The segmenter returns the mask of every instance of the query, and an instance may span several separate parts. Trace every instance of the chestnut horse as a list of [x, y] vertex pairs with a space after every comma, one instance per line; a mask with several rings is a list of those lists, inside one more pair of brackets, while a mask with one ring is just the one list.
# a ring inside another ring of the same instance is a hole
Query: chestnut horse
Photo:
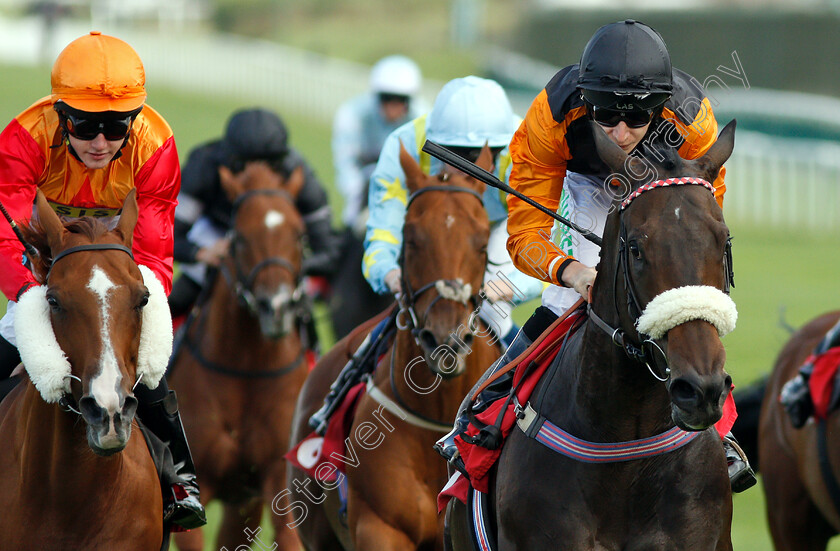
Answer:
[[[764, 490], [766, 495], [768, 520], [775, 549], [808, 551], [825, 550], [830, 538], [840, 532], [840, 513], [835, 495], [830, 489], [831, 481], [836, 485], [840, 470], [840, 445], [837, 436], [840, 432], [840, 412], [834, 410], [826, 420], [808, 423], [800, 429], [795, 429], [779, 400], [781, 389], [785, 383], [796, 376], [799, 368], [840, 316], [840, 312], [836, 311], [819, 316], [794, 333], [781, 351], [768, 381], [760, 414], [758, 440]], [[825, 464], [819, 447], [825, 445]]]
[[[297, 170], [286, 180], [264, 163], [250, 163], [237, 175], [223, 167], [220, 171], [222, 185], [234, 205], [230, 252], [218, 268], [222, 277], [216, 277], [207, 297], [187, 327], [169, 379], [179, 396], [180, 408], [189, 437], [204, 504], [216, 498], [224, 502], [224, 518], [215, 548], [234, 549], [251, 541], [246, 531], [259, 528], [264, 504], [269, 504], [286, 479], [284, 459], [296, 396], [308, 373], [304, 342], [297, 325], [303, 298], [300, 277], [304, 223], [293, 202], [303, 184], [303, 171]], [[283, 518], [274, 516], [278, 548], [298, 551], [300, 545], [294, 532], [285, 529]], [[202, 532], [196, 530], [175, 536], [180, 550], [202, 549]]]
[[[391, 550], [442, 549], [443, 518], [437, 514], [436, 495], [447, 479], [446, 465], [432, 448], [437, 438], [449, 430], [461, 400], [481, 374], [501, 354], [489, 331], [473, 324], [485, 270], [489, 223], [481, 198], [484, 184], [462, 174], [427, 176], [404, 149], [400, 156], [409, 195], [403, 231], [402, 282], [403, 292], [394, 340], [376, 367], [367, 393], [360, 397], [350, 430], [348, 450], [356, 459], [347, 465], [347, 522], [339, 521], [337, 489], [319, 488], [298, 468], [289, 468], [287, 487], [299, 509], [304, 503], [308, 511], [297, 530], [308, 550]], [[337, 345], [318, 363], [301, 391], [294, 419], [292, 442], [298, 443], [311, 432], [307, 420], [321, 406], [329, 388], [361, 339], [355, 331]], [[489, 151], [485, 148], [478, 162], [488, 170], [492, 164]]]
[[[730, 278], [724, 261], [729, 233], [710, 186], [734, 147], [734, 120], [704, 156], [694, 161], [682, 160], [674, 149], [661, 151], [658, 159], [629, 157], [592, 122], [598, 153], [613, 172], [612, 180], [624, 183], [627, 194], [617, 198], [607, 219], [588, 317], [582, 327], [569, 338], [525, 404], [517, 404], [518, 422], [506, 441], [490, 481], [489, 494], [474, 498], [489, 502], [488, 519], [496, 524], [498, 549], [651, 550], [731, 550], [731, 492], [721, 438], [711, 426], [720, 419], [732, 380], [724, 370], [725, 352], [719, 336], [734, 328], [735, 306], [725, 292]], [[472, 549], [466, 538], [466, 508], [459, 500], [451, 500], [446, 513], [453, 549]], [[655, 177], [639, 181], [633, 175], [649, 174], [655, 168]], [[603, 452], [614, 449], [608, 443], [620, 448], [620, 457]], [[653, 456], [649, 449], [672, 450]]]
[[131, 253], [132, 236], [138, 213], [134, 190], [128, 195], [116, 229], [111, 231], [102, 222], [88, 217], [62, 224], [39, 190], [36, 201], [38, 223], [22, 228], [25, 239], [39, 251], [30, 258], [39, 286], [23, 294], [15, 311], [16, 335], [29, 380], [17, 386], [0, 405], [0, 535], [3, 550], [64, 549], [116, 549], [154, 551], [168, 544], [168, 532], [163, 525], [162, 496], [157, 472], [142, 434], [132, 428], [138, 402], [132, 391], [137, 382], [156, 387], [164, 372], [172, 343], [172, 329], [164, 289], [150, 270], [136, 266]]

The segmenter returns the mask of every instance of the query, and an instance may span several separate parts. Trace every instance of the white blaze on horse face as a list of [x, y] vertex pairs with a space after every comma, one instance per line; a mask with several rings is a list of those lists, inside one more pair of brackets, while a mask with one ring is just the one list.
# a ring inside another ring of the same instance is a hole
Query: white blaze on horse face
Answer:
[[678, 220], [679, 220], [680, 216], [680, 207], [677, 207], [675, 210], [675, 215]]
[[270, 230], [284, 223], [285, 219], [284, 215], [278, 211], [270, 210], [266, 215], [264, 219], [264, 223], [266, 227]]
[[114, 413], [120, 409], [120, 398], [117, 393], [117, 389], [122, 377], [115, 354], [110, 334], [110, 304], [108, 294], [117, 287], [100, 267], [94, 266], [90, 280], [87, 286], [97, 297], [99, 302], [101, 323], [100, 330], [100, 335], [102, 343], [99, 361], [99, 371], [91, 381], [90, 392], [96, 401], [98, 405], [110, 413]]
[[456, 220], [454, 216], [450, 214], [451, 215], [447, 215], [445, 222], [446, 228], [448, 229], [452, 227]]

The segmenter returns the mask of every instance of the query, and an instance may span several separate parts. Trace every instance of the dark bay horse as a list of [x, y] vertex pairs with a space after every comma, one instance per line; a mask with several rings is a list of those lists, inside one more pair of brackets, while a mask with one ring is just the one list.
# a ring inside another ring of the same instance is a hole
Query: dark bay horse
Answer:
[[[840, 511], [826, 479], [826, 470], [835, 484], [840, 472], [840, 412], [834, 410], [825, 421], [809, 422], [800, 429], [795, 429], [779, 400], [782, 385], [796, 376], [798, 369], [813, 351], [817, 344], [840, 317], [840, 312], [836, 311], [819, 316], [794, 333], [779, 354], [767, 384], [761, 409], [758, 434], [759, 454], [761, 458], [762, 479], [767, 501], [767, 515], [775, 549], [790, 551], [814, 551], [826, 549], [829, 539], [840, 532]], [[827, 462], [823, 463], [819, 448], [825, 445]], [[823, 429], [828, 438], [820, 436]]]
[[138, 402], [133, 393], [136, 382], [156, 387], [164, 372], [172, 343], [172, 329], [164, 289], [150, 270], [136, 266], [131, 253], [132, 236], [138, 213], [134, 190], [127, 198], [115, 231], [91, 217], [62, 224], [39, 190], [35, 206], [39, 222], [22, 229], [26, 240], [39, 250], [31, 259], [35, 275], [42, 286], [27, 291], [18, 303], [15, 314], [19, 349], [30, 380], [18, 385], [0, 405], [0, 546], [5, 550], [62, 549], [117, 549], [155, 551], [165, 545], [161, 490], [155, 466], [140, 430], [132, 430]]
[[[303, 301], [300, 277], [304, 223], [293, 203], [303, 184], [303, 173], [298, 169], [286, 180], [264, 163], [250, 163], [237, 175], [224, 168], [220, 169], [221, 182], [235, 209], [230, 251], [222, 264], [208, 296], [190, 322], [174, 362], [170, 382], [179, 394], [180, 407], [191, 445], [204, 503], [216, 498], [224, 502], [224, 517], [216, 546], [234, 549], [251, 541], [245, 530], [255, 530], [260, 524], [263, 508], [285, 484], [285, 460], [292, 415], [297, 394], [307, 375], [306, 348], [297, 323]], [[296, 534], [284, 528], [284, 519], [275, 515], [276, 541], [280, 549], [299, 550]], [[180, 550], [202, 549], [202, 535], [198, 530], [176, 536]]]
[[[393, 550], [442, 549], [443, 518], [437, 514], [436, 493], [447, 480], [446, 465], [432, 449], [436, 439], [449, 430], [461, 400], [480, 375], [501, 353], [488, 331], [473, 323], [485, 271], [489, 223], [481, 198], [484, 185], [462, 174], [426, 176], [411, 156], [402, 149], [401, 160], [410, 194], [403, 231], [403, 299], [394, 342], [380, 359], [368, 386], [368, 392], [360, 398], [348, 437], [347, 452], [354, 457], [347, 465], [347, 521], [339, 520], [337, 490], [314, 481], [296, 467], [289, 470], [287, 487], [296, 504], [306, 503], [306, 514], [297, 528], [307, 550]], [[351, 333], [320, 360], [301, 391], [294, 419], [292, 442], [297, 443], [311, 432], [307, 419], [320, 407], [331, 384], [370, 326], [361, 334]], [[489, 170], [491, 163], [489, 150], [485, 150], [477, 163]], [[389, 401], [397, 403], [405, 418], [381, 404]]]
[[[724, 370], [725, 354], [719, 335], [734, 328], [735, 306], [725, 293], [729, 278], [724, 260], [729, 233], [710, 186], [734, 147], [734, 120], [702, 158], [686, 162], [672, 149], [646, 161], [625, 154], [593, 123], [598, 153], [626, 188], [618, 196], [606, 223], [588, 320], [567, 342], [518, 414], [522, 415], [505, 444], [489, 485], [490, 519], [497, 527], [498, 549], [641, 550], [731, 550], [732, 503], [726, 462], [718, 433], [709, 427], [719, 420], [732, 382]], [[454, 499], [448, 505], [447, 518], [453, 549], [472, 549], [465, 539], [466, 508]], [[610, 454], [601, 455], [607, 443], [621, 444], [620, 453], [642, 455], [626, 462]], [[645, 439], [649, 446], [678, 448], [656, 456], [634, 442]], [[574, 451], [562, 445], [564, 439], [580, 446]], [[679, 438], [688, 443], [679, 448], [673, 438]], [[546, 431], [561, 436], [556, 442]], [[648, 176], [640, 182], [633, 174]], [[577, 454], [587, 460], [571, 459]]]

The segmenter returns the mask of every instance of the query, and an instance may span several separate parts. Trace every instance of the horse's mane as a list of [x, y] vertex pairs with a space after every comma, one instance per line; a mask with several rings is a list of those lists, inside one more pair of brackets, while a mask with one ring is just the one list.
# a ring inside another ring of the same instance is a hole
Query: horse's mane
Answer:
[[[89, 239], [92, 244], [110, 231], [109, 226], [99, 219], [91, 217], [83, 217], [81, 218], [64, 221], [64, 227], [67, 232], [84, 236]], [[21, 226], [21, 230], [25, 240], [37, 249], [42, 260], [48, 265], [52, 259], [52, 255], [48, 241], [46, 230], [40, 222], [36, 220], [32, 220], [28, 225]]]

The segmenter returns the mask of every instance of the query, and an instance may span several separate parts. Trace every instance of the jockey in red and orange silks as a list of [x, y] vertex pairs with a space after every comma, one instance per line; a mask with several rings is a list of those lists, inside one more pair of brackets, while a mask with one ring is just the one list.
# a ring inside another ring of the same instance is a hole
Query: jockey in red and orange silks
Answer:
[[[52, 94], [34, 103], [14, 119], [0, 135], [0, 200], [15, 221], [31, 219], [36, 192], [40, 189], [54, 210], [66, 218], [92, 217], [116, 218], [128, 193], [135, 188], [139, 211], [133, 238], [134, 260], [152, 270], [168, 294], [172, 283], [174, 214], [180, 183], [180, 168], [172, 129], [158, 113], [146, 105], [145, 72], [141, 59], [130, 45], [116, 38], [93, 32], [70, 43], [58, 56], [51, 73]], [[204, 512], [198, 498], [198, 487], [174, 397], [163, 379], [155, 390], [139, 384], [134, 392], [140, 403], [137, 412], [144, 424], [170, 445], [175, 464], [179, 464], [177, 487], [165, 503], [169, 521], [188, 529], [204, 524]], [[10, 301], [0, 327], [0, 380], [6, 379], [19, 361], [12, 322], [17, 301], [38, 282], [24, 264], [23, 248], [6, 222], [0, 225], [0, 289]]]

